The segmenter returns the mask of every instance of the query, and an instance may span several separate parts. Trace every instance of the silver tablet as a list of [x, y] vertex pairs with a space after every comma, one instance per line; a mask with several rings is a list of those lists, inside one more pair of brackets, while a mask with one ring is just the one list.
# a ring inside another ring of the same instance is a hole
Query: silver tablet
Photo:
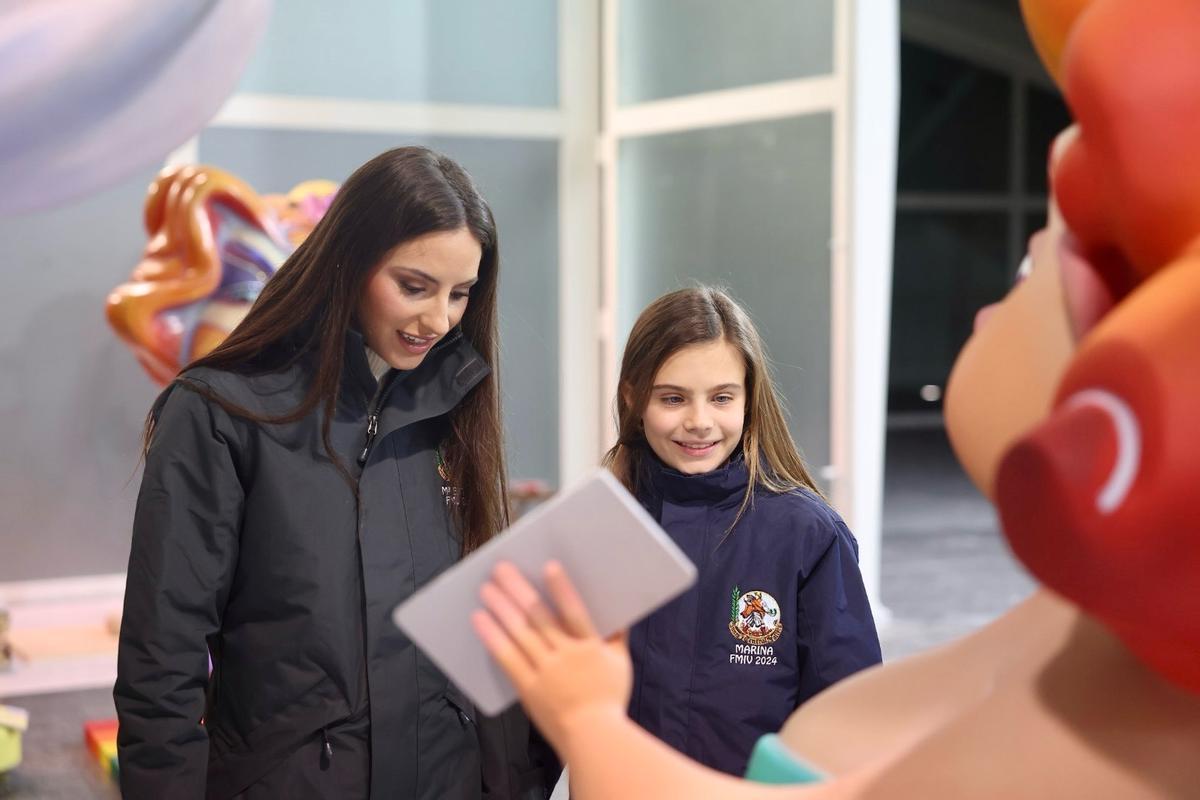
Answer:
[[549, 560], [561, 561], [586, 605], [600, 634], [606, 636], [628, 627], [689, 587], [696, 579], [696, 567], [611, 474], [602, 469], [528, 513], [500, 535], [422, 588], [394, 610], [393, 620], [470, 699], [482, 713], [495, 716], [517, 700], [516, 691], [475, 634], [468, 617], [481, 606], [478, 591], [499, 561], [510, 561], [546, 596], [542, 573]]

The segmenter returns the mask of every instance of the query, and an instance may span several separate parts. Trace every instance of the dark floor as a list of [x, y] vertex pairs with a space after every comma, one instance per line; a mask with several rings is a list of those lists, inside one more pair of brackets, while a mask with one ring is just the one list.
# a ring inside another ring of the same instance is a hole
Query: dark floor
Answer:
[[0, 797], [24, 800], [117, 800], [121, 797], [115, 781], [110, 779], [93, 758], [83, 742], [83, 723], [88, 720], [115, 717], [111, 690], [93, 690], [58, 694], [51, 694], [20, 698], [4, 698], [5, 703], [23, 708], [30, 712], [30, 726], [24, 737], [24, 760], [18, 768], [0, 779]]
[[[941, 428], [889, 432], [886, 471], [881, 599], [894, 615], [883, 634], [885, 658], [894, 658], [939, 644], [976, 628], [1008, 609], [1032, 590], [1032, 582], [1013, 560], [1000, 537], [992, 510], [966, 479], [955, 462]], [[83, 746], [82, 727], [84, 720], [114, 716], [111, 695], [107, 689], [23, 698], [6, 698], [6, 702], [31, 711], [31, 726], [25, 737], [25, 762], [0, 788], [0, 798], [44, 798], [77, 800], [120, 797], [115, 784], [104, 775]]]
[[1032, 592], [1034, 583], [1015, 560], [1001, 536], [993, 509], [968, 480], [954, 458], [943, 429], [890, 431], [888, 436], [885, 478], [884, 523], [880, 597], [894, 617], [882, 635], [885, 658], [896, 658], [948, 641], [987, 623]]

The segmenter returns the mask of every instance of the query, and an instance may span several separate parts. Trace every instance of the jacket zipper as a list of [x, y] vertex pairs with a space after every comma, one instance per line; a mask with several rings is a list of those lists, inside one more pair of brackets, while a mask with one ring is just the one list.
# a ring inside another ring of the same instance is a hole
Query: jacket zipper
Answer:
[[386, 386], [377, 392], [368, 417], [365, 442], [363, 448], [358, 457], [359, 466], [365, 465], [372, 445], [378, 432], [379, 413], [396, 382], [396, 375], [390, 375]]
[[331, 761], [333, 754], [333, 749], [326, 728], [322, 728], [323, 742], [323, 751], [328, 762]]
[[[357, 459], [360, 466], [365, 465], [372, 445], [378, 431], [379, 413], [393, 387], [396, 382], [396, 376], [393, 371], [388, 378], [388, 382], [384, 388], [377, 390], [368, 419], [365, 444]], [[436, 343], [430, 352], [434, 352], [457, 341], [462, 335], [461, 329], [456, 328], [449, 336]]]

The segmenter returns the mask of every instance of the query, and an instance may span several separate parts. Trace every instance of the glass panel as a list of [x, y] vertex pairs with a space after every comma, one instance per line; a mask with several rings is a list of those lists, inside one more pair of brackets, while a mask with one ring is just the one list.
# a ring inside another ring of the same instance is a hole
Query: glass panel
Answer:
[[1010, 84], [1007, 78], [913, 43], [901, 41], [901, 102], [898, 162], [898, 184], [900, 191], [948, 191], [1007, 192], [1009, 184], [1009, 152]]
[[1047, 165], [1051, 145], [1055, 137], [1071, 123], [1071, 117], [1065, 105], [1057, 93], [1031, 87], [1026, 92], [1027, 111], [1025, 160], [1026, 164], [1025, 186], [1028, 194], [1043, 194], [1048, 192]]
[[800, 3], [789, 0], [757, 0], [752, 3], [733, 3], [723, 0], [629, 0], [620, 4], [618, 39], [619, 102], [623, 105], [695, 93], [832, 73], [834, 0], [810, 0]]
[[[1022, 231], [1023, 235], [1022, 242], [1027, 243], [1030, 237], [1038, 231], [1046, 227], [1047, 221], [1047, 210], [1043, 210], [1035, 212], [1026, 212], [1022, 218]], [[1019, 255], [1024, 258], [1024, 252]]]
[[943, 389], [955, 358], [970, 334], [976, 312], [985, 305], [1000, 299], [1009, 289], [1016, 266], [1006, 261], [1008, 217], [1003, 213], [972, 213], [899, 211], [896, 219], [890, 354], [889, 401], [890, 410], [925, 409], [938, 401], [921, 398], [920, 389], [929, 384]]
[[361, 0], [343, 4], [307, 3], [276, 4], [264, 39], [243, 77], [239, 91], [415, 102], [515, 105], [551, 107], [558, 106], [557, 0], [524, 0], [518, 3], [480, 3], [469, 0]]
[[619, 156], [618, 333], [620, 346], [642, 307], [664, 292], [702, 282], [727, 286], [752, 314], [772, 356], [781, 389], [790, 411], [793, 432], [812, 465], [829, 463], [830, 348], [831, 116], [821, 115], [628, 140], [621, 144]]
[[298, 182], [311, 178], [345, 179], [354, 168], [385, 149], [402, 145], [427, 145], [456, 159], [470, 172], [495, 212], [500, 235], [502, 260], [500, 304], [501, 378], [511, 475], [514, 479], [537, 478], [558, 485], [557, 143], [543, 142], [261, 130], [210, 129], [200, 137], [201, 159], [236, 173], [260, 192], [284, 192]]

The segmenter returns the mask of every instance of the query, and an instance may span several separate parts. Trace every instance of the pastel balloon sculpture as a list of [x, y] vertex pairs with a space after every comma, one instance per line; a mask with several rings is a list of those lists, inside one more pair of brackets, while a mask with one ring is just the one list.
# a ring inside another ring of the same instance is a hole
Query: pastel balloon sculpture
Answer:
[[239, 178], [215, 167], [187, 166], [162, 172], [149, 188], [143, 216], [149, 240], [129, 282], [118, 287], [108, 296], [107, 313], [110, 324], [155, 381], [166, 385], [188, 362], [213, 350], [243, 318], [269, 278], [324, 214], [337, 186], [327, 181], [307, 181], [284, 196], [260, 196]]
[[1061, 253], [1067, 295], [1084, 298], [1069, 310], [1081, 338], [1076, 354], [1057, 390], [1053, 413], [1011, 449], [998, 470], [996, 497], [1005, 531], [1017, 555], [1043, 582], [1103, 622], [1145, 663], [1182, 688], [1200, 693], [1200, 3], [1195, 0], [1098, 0], [1094, 3], [1025, 1], [1023, 5], [1031, 20], [1046, 16], [1051, 8], [1075, 11], [1067, 40], [1042, 42], [1042, 52], [1063, 52], [1058, 71], [1079, 132], [1064, 141], [1051, 172], [1052, 187], [1073, 238]]
[[272, 7], [270, 0], [174, 0], [168, 3], [148, 3], [143, 0], [104, 0], [100, 2], [48, 2], [44, 0], [6, 0], [0, 4], [0, 166], [4, 190], [0, 195], [0, 215], [44, 210], [109, 187], [138, 170], [151, 168], [208, 124], [237, 85], [267, 27]]

